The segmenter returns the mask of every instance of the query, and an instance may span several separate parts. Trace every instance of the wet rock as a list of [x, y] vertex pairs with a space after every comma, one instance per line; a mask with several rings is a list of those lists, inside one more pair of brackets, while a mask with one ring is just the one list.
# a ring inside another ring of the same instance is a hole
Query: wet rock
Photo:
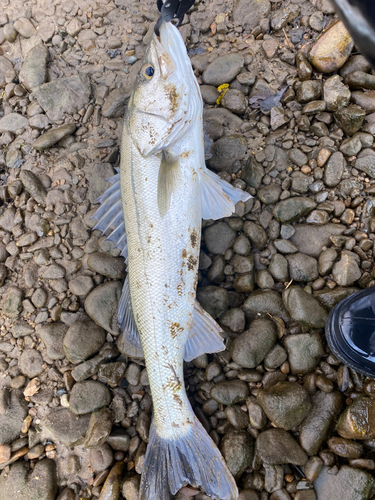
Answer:
[[24, 129], [24, 128], [28, 127], [29, 121], [26, 117], [20, 114], [16, 113], [10, 113], [0, 118], [0, 132], [15, 132], [20, 129]]
[[231, 173], [236, 170], [237, 163], [245, 157], [247, 146], [247, 142], [241, 135], [229, 135], [221, 138], [215, 142], [211, 148], [212, 157], [208, 161], [208, 165], [213, 169], [217, 171], [225, 171]]
[[124, 115], [127, 103], [131, 93], [131, 87], [124, 86], [111, 91], [106, 98], [102, 107], [102, 115], [107, 118], [112, 118]]
[[43, 363], [43, 359], [40, 353], [35, 349], [27, 349], [21, 354], [20, 361], [20, 369], [23, 374], [31, 379], [41, 374], [44, 370]]
[[342, 83], [342, 78], [338, 75], [334, 75], [325, 81], [323, 85], [323, 98], [327, 105], [327, 111], [335, 111], [340, 108], [348, 105], [350, 100], [351, 94], [347, 86]]
[[335, 289], [331, 290], [327, 288], [315, 292], [314, 294], [325, 307], [329, 309], [333, 308], [336, 305], [342, 300], [343, 300], [350, 295], [360, 290], [354, 287], [342, 288], [344, 287], [335, 287]]
[[254, 444], [252, 438], [246, 431], [233, 429], [229, 431], [223, 438], [220, 446], [220, 450], [225, 460], [230, 471], [235, 478], [239, 478], [246, 469], [246, 468], [250, 466], [252, 462], [254, 453]]
[[35, 150], [42, 151], [49, 149], [52, 146], [57, 143], [61, 140], [73, 134], [78, 126], [74, 123], [69, 123], [64, 125], [63, 125], [49, 130], [45, 133], [40, 136], [34, 141], [33, 146]]
[[15, 390], [3, 389], [0, 392], [0, 445], [11, 442], [18, 438], [25, 418], [27, 414], [27, 405], [22, 394]]
[[88, 103], [91, 91], [89, 79], [86, 75], [79, 73], [79, 74], [64, 78], [60, 78], [41, 85], [33, 89], [33, 94], [44, 111], [52, 122], [64, 118], [64, 114], [71, 115], [83, 108]]
[[78, 382], [74, 385], [70, 395], [70, 399], [69, 402], [71, 411], [76, 415], [82, 415], [96, 411], [110, 404], [111, 400], [111, 396], [108, 388], [100, 382], [89, 380], [90, 381]]
[[236, 233], [227, 223], [223, 222], [219, 222], [206, 228], [203, 235], [204, 241], [208, 251], [214, 254], [224, 255], [227, 250], [232, 246], [234, 242], [236, 237]]
[[94, 448], [90, 450], [90, 465], [95, 472], [100, 472], [104, 471], [113, 464], [113, 453], [111, 448], [106, 442], [102, 445]]
[[140, 484], [140, 477], [141, 476], [137, 475], [126, 476], [123, 482], [122, 491], [122, 495], [124, 496], [125, 500], [136, 500], [138, 499], [138, 495]]
[[300, 103], [305, 103], [319, 99], [322, 91], [322, 85], [320, 81], [316, 80], [307, 80], [303, 81], [297, 91], [297, 98]]
[[229, 83], [240, 73], [241, 69], [244, 65], [244, 59], [240, 54], [236, 53], [231, 53], [224, 56], [219, 57], [209, 64], [203, 73], [202, 78], [204, 83], [210, 85], [218, 86], [224, 83]]
[[373, 91], [362, 92], [360, 91], [353, 91], [352, 94], [351, 99], [354, 104], [359, 106], [368, 113], [372, 113], [375, 109], [375, 92]]
[[112, 468], [101, 490], [100, 496], [100, 500], [117, 500], [120, 496], [122, 480], [122, 476], [124, 467], [124, 462], [120, 461], [115, 464]]
[[299, 282], [306, 282], [313, 281], [318, 278], [318, 263], [316, 259], [305, 254], [299, 253], [294, 253], [285, 257], [288, 262], [289, 268], [289, 273], [290, 279]]
[[203, 118], [206, 132], [212, 140], [217, 140], [223, 135], [224, 131], [224, 127], [226, 127], [226, 131], [231, 134], [239, 133], [243, 120], [225, 108], [212, 108], [210, 109], [204, 109], [204, 113]]
[[312, 67], [310, 63], [303, 53], [301, 52], [297, 52], [296, 57], [296, 62], [297, 66], [298, 76], [301, 81], [305, 81], [310, 79], [312, 74]]
[[375, 90], [375, 76], [362, 71], [354, 71], [346, 75], [344, 79], [344, 83], [352, 89], [356, 89], [360, 90], [364, 89], [371, 90]]
[[87, 264], [90, 269], [98, 273], [108, 277], [112, 279], [122, 279], [125, 274], [125, 261], [117, 257], [112, 257], [107, 254], [101, 253], [92, 253], [87, 260]]
[[0, 500], [6, 500], [10, 498], [14, 500], [55, 500], [58, 489], [57, 486], [56, 467], [54, 461], [47, 459], [43, 459], [35, 464], [35, 467], [29, 475], [29, 468], [26, 462], [19, 461], [11, 466], [9, 471], [5, 469], [0, 477]]
[[120, 282], [107, 282], [94, 289], [87, 297], [84, 304], [86, 312], [96, 324], [100, 326], [105, 330], [116, 336], [118, 335], [119, 331], [117, 319], [118, 305], [121, 293], [122, 286]]
[[245, 327], [245, 315], [242, 310], [237, 308], [229, 309], [225, 314], [221, 316], [220, 321], [221, 325], [228, 328], [232, 331], [237, 333], [243, 331]]
[[335, 475], [329, 473], [329, 467], [324, 467], [318, 477], [314, 482], [314, 488], [319, 499], [332, 498], [339, 498], [342, 500], [363, 500], [369, 498], [371, 489], [373, 487], [374, 481], [370, 474], [359, 469], [343, 465]]
[[297, 247], [300, 252], [311, 256], [317, 259], [322, 252], [325, 245], [327, 247], [331, 245], [331, 236], [341, 235], [347, 227], [340, 224], [334, 224], [330, 223], [322, 226], [306, 224], [299, 224], [295, 225], [295, 233], [289, 240]]
[[375, 402], [372, 398], [366, 397], [360, 397], [355, 399], [352, 405], [347, 407], [339, 418], [336, 428], [337, 433], [342, 437], [348, 439], [356, 439], [361, 440], [375, 438]]
[[49, 54], [47, 48], [43, 45], [37, 45], [29, 51], [25, 60], [22, 66], [19, 76], [19, 80], [27, 90], [31, 90], [35, 87], [44, 83], [46, 79], [46, 67]]
[[273, 210], [273, 214], [278, 221], [289, 223], [297, 220], [301, 217], [308, 215], [316, 206], [315, 202], [309, 198], [301, 197], [294, 197], [281, 201], [275, 206]]
[[299, 334], [287, 336], [284, 341], [284, 344], [288, 353], [288, 359], [292, 373], [297, 374], [304, 374], [311, 373], [319, 363], [324, 354], [324, 350], [321, 337], [318, 333], [308, 333], [304, 334]]
[[243, 309], [247, 315], [253, 318], [260, 314], [268, 315], [269, 314], [275, 317], [279, 317], [286, 321], [289, 317], [282, 300], [278, 292], [270, 290], [257, 290], [249, 295], [244, 304]]
[[234, 341], [232, 345], [231, 355], [234, 362], [245, 368], [254, 368], [260, 364], [272, 347], [276, 341], [277, 337], [276, 327], [270, 319], [260, 318], [253, 321], [248, 329], [237, 337]]
[[72, 364], [77, 364], [88, 359], [94, 354], [100, 350], [105, 341], [105, 333], [102, 328], [92, 321], [75, 321], [67, 331], [63, 341], [63, 348], [66, 356]]
[[309, 413], [311, 406], [309, 395], [306, 389], [302, 386], [295, 382], [279, 382], [272, 387], [259, 392], [256, 399], [274, 425], [285, 430], [289, 430], [299, 425]]
[[283, 464], [305, 465], [308, 459], [306, 454], [292, 436], [286, 431], [282, 429], [269, 429], [259, 434], [259, 435], [256, 441], [256, 455], [266, 464], [274, 465]]
[[68, 326], [62, 323], [52, 323], [43, 325], [39, 332], [41, 338], [45, 344], [47, 349], [47, 353], [48, 357], [54, 360], [63, 359], [65, 355], [63, 348], [63, 340], [66, 333], [68, 329]]
[[334, 114], [334, 117], [339, 127], [344, 131], [346, 135], [351, 136], [360, 130], [364, 120], [366, 113], [361, 107], [355, 104], [352, 104], [346, 107], [338, 109]]
[[288, 262], [283, 256], [279, 254], [275, 254], [272, 258], [270, 263], [268, 269], [272, 276], [275, 280], [283, 283], [289, 281]]
[[[228, 420], [234, 428], [239, 429], [246, 429], [249, 424], [249, 419], [247, 413], [241, 409], [240, 405], [235, 405], [233, 406], [227, 406], [225, 409], [225, 413]], [[206, 380], [209, 380], [208, 376]]]
[[40, 180], [35, 174], [28, 170], [22, 170], [20, 174], [20, 178], [22, 182], [24, 188], [34, 199], [38, 204], [44, 205], [45, 200], [47, 195], [47, 192], [44, 186]]
[[364, 172], [372, 178], [375, 179], [375, 157], [371, 155], [367, 155], [369, 156], [364, 156], [360, 158], [357, 158], [355, 162], [355, 168], [359, 170]]
[[340, 147], [340, 151], [346, 155], [347, 156], [355, 156], [360, 152], [362, 148], [362, 144], [359, 138], [355, 137], [351, 138], [349, 138], [343, 141]]
[[320, 36], [312, 46], [308, 53], [308, 58], [316, 69], [323, 73], [332, 73], [342, 67], [349, 57], [354, 45], [349, 33], [341, 21], [337, 21]]
[[102, 408], [101, 410], [93, 412], [90, 417], [87, 433], [85, 439], [84, 446], [87, 448], [91, 448], [102, 445], [106, 441], [112, 430], [113, 416], [112, 412], [107, 408]]
[[330, 450], [337, 455], [346, 458], [355, 459], [360, 458], [363, 453], [363, 446], [358, 443], [334, 436], [329, 439], [327, 443]]
[[67, 409], [60, 409], [50, 413], [42, 420], [41, 425], [51, 431], [55, 437], [57, 439], [67, 446], [74, 446], [83, 444], [88, 427], [90, 415], [76, 416]]
[[328, 393], [319, 390], [312, 400], [312, 406], [309, 414], [300, 427], [300, 434], [299, 438], [302, 448], [311, 456], [316, 454], [322, 445], [327, 439], [342, 408], [344, 400], [343, 396], [339, 392], [335, 391]]
[[[107, 440], [107, 442], [111, 447], [113, 450], [126, 452], [129, 450], [130, 438], [125, 429], [121, 428], [115, 428], [110, 435]], [[139, 432], [139, 429], [136, 430]]]
[[324, 250], [320, 256], [319, 257], [319, 273], [323, 276], [325, 276], [330, 273], [333, 267], [333, 265], [337, 257], [337, 251], [333, 248], [329, 248], [325, 250]]
[[358, 280], [361, 276], [361, 271], [358, 265], [358, 256], [351, 252], [342, 252], [341, 258], [338, 262], [334, 264], [332, 274], [334, 279], [338, 285], [343, 286], [349, 286]]
[[359, 55], [352, 55], [341, 69], [339, 74], [344, 77], [355, 71], [359, 71], [367, 73], [371, 72], [371, 65], [364, 56], [357, 54]]
[[265, 246], [267, 242], [268, 238], [266, 233], [262, 227], [250, 221], [246, 221], [243, 227], [244, 232], [246, 235], [258, 250], [262, 250]]
[[232, 405], [238, 402], [244, 401], [249, 394], [249, 389], [248, 385], [244, 382], [239, 380], [235, 380], [229, 381], [220, 382], [214, 386], [211, 390], [210, 395], [215, 401], [224, 405]]
[[22, 305], [23, 293], [19, 288], [14, 286], [10, 286], [5, 293], [2, 298], [0, 304], [0, 308], [3, 314], [8, 317], [13, 318], [17, 318], [23, 309]]
[[235, 23], [242, 26], [247, 25], [250, 30], [258, 26], [261, 19], [267, 18], [270, 13], [271, 9], [271, 5], [269, 0], [236, 0], [233, 10], [233, 18]]
[[222, 288], [213, 286], [205, 286], [197, 289], [197, 298], [202, 306], [214, 319], [218, 318], [224, 314], [227, 310], [229, 306], [229, 299], [228, 294], [226, 290]]
[[274, 346], [269, 352], [264, 360], [264, 364], [265, 368], [269, 370], [273, 370], [277, 368], [283, 364], [287, 359], [287, 354], [285, 350], [279, 344], [275, 344]]

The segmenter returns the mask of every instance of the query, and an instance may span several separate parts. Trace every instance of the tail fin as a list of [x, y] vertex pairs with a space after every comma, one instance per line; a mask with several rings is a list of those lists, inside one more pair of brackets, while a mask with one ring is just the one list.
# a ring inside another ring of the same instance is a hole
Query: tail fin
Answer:
[[220, 452], [199, 421], [195, 416], [188, 433], [181, 435], [176, 434], [176, 439], [164, 439], [157, 434], [154, 421], [151, 426], [149, 442], [146, 453], [138, 500], [170, 500], [183, 486], [190, 485], [203, 490], [207, 496], [220, 500], [237, 500], [238, 492], [236, 484]]

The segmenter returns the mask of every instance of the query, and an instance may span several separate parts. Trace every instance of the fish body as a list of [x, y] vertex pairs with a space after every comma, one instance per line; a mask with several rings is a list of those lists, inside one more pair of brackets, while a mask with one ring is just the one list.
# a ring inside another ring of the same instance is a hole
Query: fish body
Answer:
[[130, 100], [124, 123], [121, 151], [120, 174], [111, 179], [113, 184], [100, 200], [102, 204], [95, 217], [99, 220], [95, 228], [100, 229], [122, 250], [121, 255], [127, 258], [127, 274], [119, 306], [119, 324], [125, 338], [144, 354], [153, 402], [153, 419], [138, 500], [169, 500], [184, 484], [202, 488], [208, 496], [221, 500], [236, 500], [238, 495], [236, 484], [216, 446], [195, 416], [186, 394], [183, 375], [183, 360], [189, 361], [206, 352], [216, 352], [225, 349], [220, 333], [221, 329], [196, 301], [196, 291], [202, 217], [216, 219], [231, 215], [238, 200], [246, 201], [250, 195], [231, 186], [205, 167], [202, 115], [203, 107], [201, 95], [182, 39], [177, 29], [171, 23], [162, 23], [159, 34], [152, 38]]

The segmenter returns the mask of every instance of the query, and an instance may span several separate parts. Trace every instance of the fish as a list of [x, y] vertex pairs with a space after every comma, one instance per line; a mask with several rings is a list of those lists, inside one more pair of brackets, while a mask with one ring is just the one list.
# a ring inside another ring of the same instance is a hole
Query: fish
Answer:
[[119, 304], [118, 321], [123, 336], [145, 360], [153, 403], [153, 416], [139, 492], [139, 500], [168, 500], [186, 485], [203, 490], [210, 497], [221, 500], [236, 500], [238, 496], [237, 486], [220, 452], [195, 415], [185, 390], [183, 362], [192, 360], [204, 353], [214, 353], [225, 349], [220, 326], [197, 302], [196, 297], [202, 218], [215, 220], [232, 215], [237, 202], [251, 199], [250, 193], [235, 188], [205, 166], [203, 122], [203, 103], [198, 83], [194, 75], [186, 48], [178, 29], [170, 22], [163, 22], [149, 43], [129, 101], [124, 120], [119, 171], [110, 179], [111, 185], [99, 200], [101, 204], [94, 217], [98, 221], [94, 228], [103, 232], [126, 260], [126, 275]]

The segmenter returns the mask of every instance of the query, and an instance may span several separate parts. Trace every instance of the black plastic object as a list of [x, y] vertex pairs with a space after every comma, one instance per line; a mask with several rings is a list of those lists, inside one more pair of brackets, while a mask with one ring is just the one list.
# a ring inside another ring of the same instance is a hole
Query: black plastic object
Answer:
[[363, 291], [351, 295], [339, 303], [330, 313], [326, 323], [326, 335], [329, 346], [334, 355], [344, 363], [355, 370], [372, 378], [375, 378], [375, 287], [371, 287]]
[[185, 14], [190, 8], [194, 3], [195, 0], [165, 0], [164, 2], [161, 0], [157, 0], [157, 5], [158, 9], [161, 14], [155, 26], [155, 33], [159, 35], [159, 30], [162, 22], [168, 22], [174, 19], [177, 23], [178, 26], [182, 21]]
[[375, 0], [333, 0], [336, 9], [351, 35], [361, 52], [375, 68]]

